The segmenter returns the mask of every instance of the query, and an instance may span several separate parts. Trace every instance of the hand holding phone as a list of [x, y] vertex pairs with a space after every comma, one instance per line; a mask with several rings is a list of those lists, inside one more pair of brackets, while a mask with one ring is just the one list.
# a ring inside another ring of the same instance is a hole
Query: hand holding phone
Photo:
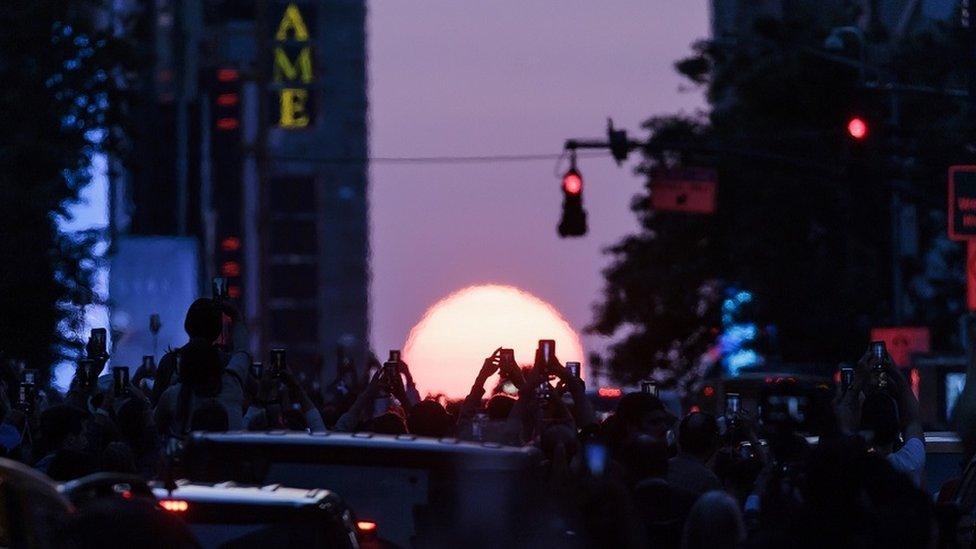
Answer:
[[150, 314], [149, 324], [149, 328], [152, 335], [157, 335], [160, 330], [162, 325], [161, 322], [160, 315], [156, 313]]
[[127, 396], [129, 393], [129, 368], [122, 366], [120, 367], [112, 367], [113, 381], [113, 392], [115, 396]]
[[270, 356], [270, 363], [269, 374], [274, 379], [280, 378], [287, 367], [286, 360], [286, 350], [281, 348], [271, 349]]
[[228, 297], [228, 280], [224, 277], [214, 277], [212, 280], [212, 297], [214, 301], [219, 302], [225, 301]]
[[853, 386], [854, 380], [854, 368], [847, 366], [843, 366], [840, 370], [840, 381], [841, 389], [842, 393], [846, 393]]
[[264, 367], [262, 362], [253, 362], [250, 366], [250, 374], [253, 379], [257, 380], [261, 380], [263, 376], [264, 371]]
[[89, 389], [94, 387], [97, 378], [96, 365], [94, 359], [86, 358], [79, 361], [75, 376], [79, 386], [84, 389]]
[[107, 359], [107, 330], [104, 328], [93, 328], [91, 331], [87, 349], [89, 356], [88, 358], [99, 360]]
[[539, 340], [539, 348], [542, 353], [542, 358], [547, 368], [555, 358], [555, 341], [550, 339]]
[[738, 416], [741, 411], [741, 397], [739, 393], [730, 392], [725, 394], [725, 416], [730, 425], [735, 425], [738, 419]]
[[503, 358], [501, 353], [504, 349], [499, 348], [483, 361], [483, 365], [478, 375], [478, 379], [482, 384], [492, 375], [499, 370], [503, 363]]

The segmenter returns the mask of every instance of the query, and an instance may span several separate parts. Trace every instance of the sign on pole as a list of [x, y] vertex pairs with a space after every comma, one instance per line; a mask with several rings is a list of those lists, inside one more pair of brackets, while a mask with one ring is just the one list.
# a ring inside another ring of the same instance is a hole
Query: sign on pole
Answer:
[[976, 312], [976, 165], [957, 165], [949, 168], [947, 193], [948, 197], [948, 229], [949, 237], [954, 240], [967, 242], [967, 258], [966, 262], [967, 284], [967, 305], [969, 311]]
[[716, 209], [717, 172], [712, 168], [677, 168], [666, 170], [656, 170], [651, 173], [651, 205], [654, 210], [702, 214], [713, 214]]
[[967, 166], [961, 165], [949, 167], [948, 188], [948, 228], [950, 238], [954, 240], [967, 240], [976, 238], [976, 166]]
[[882, 328], [872, 328], [870, 336], [872, 341], [884, 341], [888, 352], [897, 367], [910, 367], [912, 353], [930, 352], [930, 330], [926, 327], [884, 327]]

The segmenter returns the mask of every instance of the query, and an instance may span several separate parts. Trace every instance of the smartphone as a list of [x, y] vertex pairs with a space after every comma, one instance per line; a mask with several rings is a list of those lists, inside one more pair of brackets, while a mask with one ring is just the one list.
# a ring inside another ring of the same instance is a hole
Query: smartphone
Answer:
[[886, 345], [884, 341], [872, 341], [870, 345], [871, 356], [877, 359], [883, 360], [886, 354]]
[[644, 393], [650, 394], [654, 396], [659, 396], [658, 394], [659, 392], [657, 383], [654, 381], [641, 381], [641, 391]]
[[598, 477], [603, 475], [609, 458], [609, 450], [606, 445], [597, 443], [587, 443], [584, 447], [584, 456], [587, 468], [591, 475]]
[[220, 301], [225, 300], [228, 296], [228, 282], [226, 277], [214, 277], [212, 280], [212, 296], [215, 301]]
[[846, 392], [853, 385], [854, 377], [854, 369], [851, 367], [845, 367], [840, 368], [840, 373], [841, 387], [842, 391]]
[[34, 408], [34, 404], [36, 397], [36, 388], [33, 383], [21, 382], [19, 386], [17, 408], [25, 413], [29, 414], [33, 412]]
[[18, 398], [18, 408], [26, 413], [32, 413], [36, 394], [36, 370], [30, 369], [25, 369], [22, 373], [22, 379], [19, 385]]
[[118, 396], [128, 395], [129, 390], [129, 368], [122, 366], [112, 368], [114, 394]]
[[286, 353], [285, 349], [279, 348], [270, 350], [270, 367], [269, 372], [272, 378], [279, 378], [286, 367]]
[[539, 340], [539, 348], [541, 349], [542, 353], [543, 360], [547, 363], [555, 356], [555, 341], [553, 340], [543, 339], [545, 340]]
[[514, 349], [509, 349], [503, 348], [500, 352], [500, 362], [503, 364], [514, 364], [515, 362], [514, 353]]
[[250, 367], [250, 371], [251, 377], [257, 380], [262, 379], [264, 371], [264, 367], [262, 362], [252, 362]]
[[150, 315], [149, 326], [150, 331], [154, 336], [158, 333], [161, 328], [161, 322], [159, 314], [155, 313]]
[[155, 360], [153, 355], [144, 355], [142, 359], [142, 367], [145, 372], [150, 373], [154, 371], [156, 367]]
[[388, 361], [384, 363], [384, 374], [388, 380], [393, 380], [395, 376], [399, 375], [398, 368], [398, 363], [393, 361]]
[[383, 366], [383, 381], [382, 386], [387, 394], [391, 393], [396, 379], [398, 379], [399, 374], [398, 369], [398, 363], [389, 361], [386, 361]]
[[568, 361], [570, 362], [566, 362], [565, 366], [571, 375], [577, 378], [580, 378], [581, 368], [581, 363], [573, 361]]
[[107, 330], [104, 328], [93, 328], [90, 335], [91, 347], [93, 353], [95, 357], [104, 356], [107, 350]]
[[733, 417], [741, 411], [741, 398], [739, 393], [730, 392], [725, 394], [725, 413], [726, 417]]
[[79, 379], [79, 383], [84, 387], [88, 388], [93, 387], [96, 379], [95, 366], [95, 361], [92, 359], [86, 358], [79, 361], [76, 377]]
[[389, 353], [389, 362], [394, 362], [398, 363], [401, 362], [401, 351], [399, 350], [390, 350]]

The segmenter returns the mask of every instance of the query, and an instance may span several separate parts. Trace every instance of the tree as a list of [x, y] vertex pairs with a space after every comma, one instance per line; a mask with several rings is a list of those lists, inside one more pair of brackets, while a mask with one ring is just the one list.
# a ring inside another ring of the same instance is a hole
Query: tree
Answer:
[[[919, 209], [921, 247], [928, 255], [899, 265], [910, 281], [911, 308], [905, 321], [933, 326], [937, 343], [953, 345], [954, 311], [961, 310], [961, 275], [958, 248], [944, 240], [945, 167], [968, 158], [965, 131], [954, 132], [968, 113], [954, 98], [900, 94], [895, 104], [889, 94], [864, 88], [856, 70], [823, 54], [822, 45], [831, 28], [854, 21], [828, 17], [816, 10], [784, 19], [758, 18], [751, 34], [734, 41], [718, 40], [697, 42], [692, 56], [675, 64], [679, 72], [705, 91], [711, 108], [706, 115], [656, 117], [645, 125], [651, 135], [639, 173], [648, 176], [659, 166], [683, 165], [716, 167], [719, 173], [718, 211], [712, 216], [659, 212], [650, 208], [651, 180], [631, 204], [642, 230], [607, 250], [614, 260], [605, 272], [606, 288], [589, 331], [620, 338], [609, 350], [608, 369], [620, 379], [631, 382], [657, 369], [659, 377], [686, 384], [716, 364], [730, 325], [723, 322], [721, 308], [729, 292], [747, 291], [754, 299], [751, 322], [760, 333], [757, 344], [766, 354], [793, 362], [833, 364], [857, 356], [867, 341], [869, 327], [890, 323], [892, 286], [890, 197], [893, 180], [907, 181], [904, 198]], [[958, 29], [942, 26], [891, 45], [883, 35], [869, 35], [871, 48], [886, 48], [892, 65], [883, 79], [940, 87], [958, 85], [962, 64], [952, 65], [964, 49]], [[844, 134], [846, 120], [855, 112], [869, 118], [872, 137], [859, 145]], [[890, 124], [895, 105], [900, 109], [897, 124]]]
[[53, 362], [71, 347], [78, 348], [84, 306], [92, 302], [92, 277], [96, 268], [91, 252], [95, 234], [61, 234], [57, 223], [88, 182], [94, 153], [122, 154], [126, 68], [130, 61], [128, 45], [116, 36], [106, 13], [97, 4], [65, 0], [12, 0], [0, 12], [0, 110], [3, 114], [3, 136], [0, 146], [0, 349], [7, 358], [25, 360], [29, 367], [39, 369], [45, 379]]

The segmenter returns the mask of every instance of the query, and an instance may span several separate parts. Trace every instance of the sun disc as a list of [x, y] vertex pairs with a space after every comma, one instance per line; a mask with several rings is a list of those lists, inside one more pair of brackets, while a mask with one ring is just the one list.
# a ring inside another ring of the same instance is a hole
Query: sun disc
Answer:
[[[518, 288], [499, 285], [477, 285], [458, 290], [431, 306], [411, 331], [403, 351], [404, 360], [409, 364], [421, 395], [442, 393], [451, 398], [461, 398], [467, 395], [485, 358], [499, 347], [513, 348], [519, 365], [531, 365], [539, 339], [555, 339], [556, 355], [561, 362], [572, 361], [583, 362], [584, 353], [578, 334], [552, 305]], [[489, 391], [495, 384], [498, 376], [493, 376], [484, 387]]]

